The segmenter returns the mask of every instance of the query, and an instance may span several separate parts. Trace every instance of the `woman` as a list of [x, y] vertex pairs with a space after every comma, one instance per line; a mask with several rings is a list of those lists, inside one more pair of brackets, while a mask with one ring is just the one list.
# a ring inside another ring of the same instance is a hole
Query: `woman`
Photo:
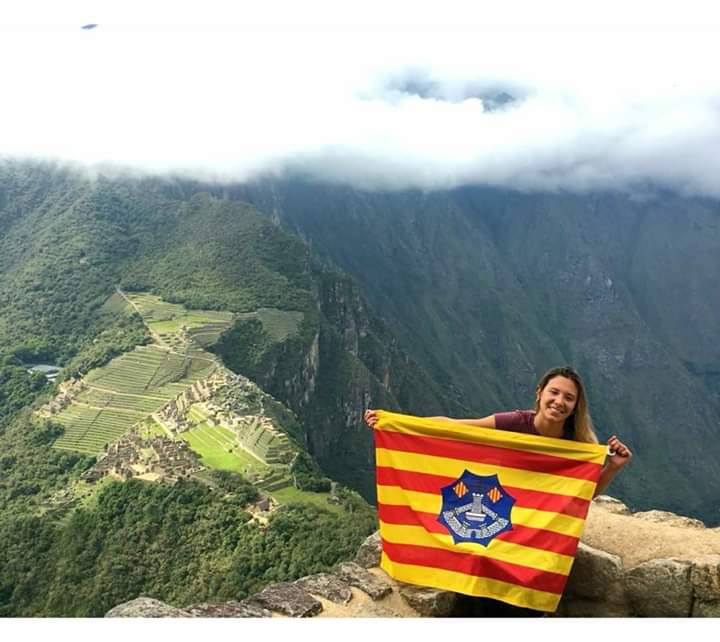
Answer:
[[[435, 419], [482, 427], [499, 429], [558, 438], [562, 438], [591, 443], [598, 443], [589, 414], [587, 400], [583, 383], [579, 375], [573, 368], [566, 366], [552, 369], [545, 373], [536, 387], [535, 410], [498, 413], [477, 419], [454, 419], [446, 417], [432, 417]], [[632, 459], [632, 453], [614, 434], [608, 441], [610, 451], [596, 487], [595, 496], [602, 494], [615, 476]], [[375, 410], [365, 410], [365, 421], [370, 427], [374, 427], [378, 418]]]

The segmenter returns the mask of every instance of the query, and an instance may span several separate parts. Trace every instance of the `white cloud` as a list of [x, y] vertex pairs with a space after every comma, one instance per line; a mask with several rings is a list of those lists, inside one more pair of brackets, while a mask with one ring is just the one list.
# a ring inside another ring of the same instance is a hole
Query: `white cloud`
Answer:
[[[29, 9], [4, 22], [0, 39], [0, 56], [5, 60], [0, 108], [0, 155], [66, 158], [87, 163], [114, 163], [155, 171], [177, 171], [241, 180], [265, 171], [299, 170], [323, 179], [348, 182], [364, 187], [446, 187], [473, 182], [523, 189], [623, 188], [650, 182], [689, 192], [720, 196], [713, 168], [720, 166], [720, 81], [713, 66], [719, 55], [717, 25], [683, 3], [683, 13], [673, 13], [657, 3], [624, 8], [624, 24], [611, 11], [584, 19], [574, 3], [560, 3], [563, 13], [515, 2], [478, 12], [478, 3], [390, 4], [380, 14], [374, 6], [324, 2], [287, 4], [274, 1], [251, 14], [218, 2], [179, 3], [161, 11], [152, 5], [127, 13], [127, 4], [74, 2], [45, 12]], [[97, 29], [81, 30], [79, 25], [95, 22]]]

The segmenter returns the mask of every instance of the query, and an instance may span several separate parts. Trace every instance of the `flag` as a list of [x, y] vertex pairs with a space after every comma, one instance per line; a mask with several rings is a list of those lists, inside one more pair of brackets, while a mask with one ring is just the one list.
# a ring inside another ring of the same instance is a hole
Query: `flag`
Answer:
[[563, 593], [606, 454], [606, 446], [471, 426], [380, 411], [375, 429], [377, 498], [383, 553], [380, 567], [398, 581], [476, 596], [493, 598], [521, 607], [554, 612]]

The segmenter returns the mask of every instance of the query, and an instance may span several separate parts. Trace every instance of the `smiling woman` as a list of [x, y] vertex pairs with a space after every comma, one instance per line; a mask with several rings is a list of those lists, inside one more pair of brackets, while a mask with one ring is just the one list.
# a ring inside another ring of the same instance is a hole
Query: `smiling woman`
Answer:
[[[590, 416], [584, 384], [580, 376], [573, 367], [563, 366], [548, 370], [541, 378], [536, 387], [535, 409], [496, 413], [482, 418], [457, 419], [446, 417], [431, 417], [434, 419], [474, 426], [566, 439], [589, 443], [598, 443]], [[613, 434], [608, 441], [609, 453], [595, 490], [595, 496], [602, 494], [615, 476], [632, 459], [632, 452]], [[366, 410], [365, 421], [371, 428], [377, 423], [377, 413], [373, 410]]]

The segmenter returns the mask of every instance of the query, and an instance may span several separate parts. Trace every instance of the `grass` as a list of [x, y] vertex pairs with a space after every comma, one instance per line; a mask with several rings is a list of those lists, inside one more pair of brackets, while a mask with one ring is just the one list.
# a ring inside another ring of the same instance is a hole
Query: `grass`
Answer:
[[274, 342], [282, 342], [288, 337], [296, 333], [299, 326], [304, 317], [303, 312], [281, 310], [274, 308], [261, 308], [255, 312], [243, 313], [236, 316], [242, 319], [258, 319], [262, 324], [263, 328]]
[[[200, 457], [203, 464], [210, 468], [232, 471], [245, 475], [251, 472], [262, 474], [268, 469], [260, 461], [245, 451], [238, 445], [231, 441], [227, 433], [232, 431], [221, 432], [218, 428], [209, 427], [205, 424], [201, 424], [195, 428], [180, 435]], [[232, 452], [227, 451], [232, 448]]]
[[100, 309], [100, 313], [114, 315], [130, 312], [132, 309], [130, 305], [121, 295], [116, 292], [104, 302]]
[[299, 490], [291, 486], [272, 491], [270, 494], [279, 504], [299, 503], [310, 503], [338, 514], [343, 514], [344, 510], [339, 504], [331, 504], [326, 500], [330, 497], [330, 493], [321, 493]]

